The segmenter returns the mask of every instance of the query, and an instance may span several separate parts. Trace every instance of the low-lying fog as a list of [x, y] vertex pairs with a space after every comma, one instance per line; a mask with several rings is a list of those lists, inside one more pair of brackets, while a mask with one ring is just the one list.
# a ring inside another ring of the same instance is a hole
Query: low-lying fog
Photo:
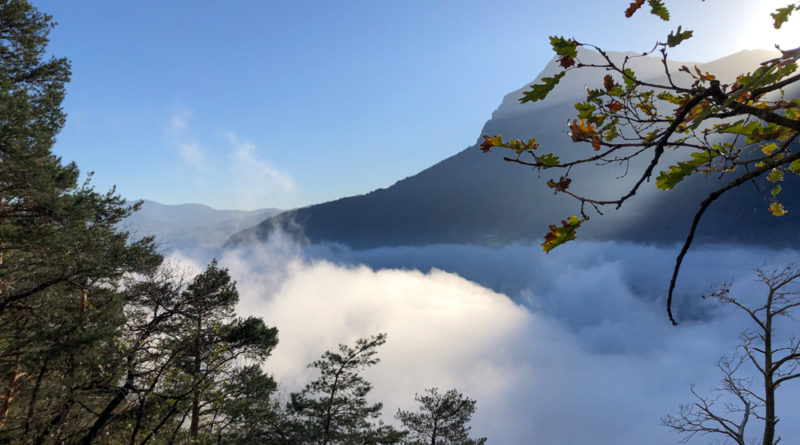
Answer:
[[[663, 302], [677, 249], [610, 242], [573, 242], [545, 255], [537, 245], [514, 245], [502, 248], [461, 245], [389, 248], [355, 251], [339, 246], [297, 246], [278, 236], [267, 243], [217, 254], [236, 279], [242, 297], [238, 312], [260, 316], [280, 330], [280, 343], [265, 367], [280, 381], [284, 393], [301, 388], [311, 375], [306, 365], [337, 344], [385, 331], [389, 339], [379, 352], [381, 362], [366, 373], [374, 385], [371, 399], [384, 402], [384, 415], [389, 421], [398, 408], [414, 408], [414, 394], [430, 387], [456, 388], [479, 402], [472, 422], [474, 434], [487, 436], [491, 444], [675, 444], [682, 437], [659, 425], [663, 415], [676, 413], [681, 403], [691, 402], [690, 384], [703, 396], [717, 386], [722, 373], [715, 367], [720, 356], [735, 353], [739, 331], [749, 326], [743, 316], [700, 297], [722, 282], [731, 282], [733, 295], [760, 297], [765, 293], [752, 270], [758, 267], [772, 269], [784, 267], [797, 258], [797, 251], [702, 245], [691, 250], [680, 275], [677, 296], [678, 328], [669, 325]], [[790, 381], [778, 391], [779, 433], [786, 438], [800, 437], [800, 386]], [[171, 259], [200, 270], [208, 259], [174, 252]], [[714, 436], [698, 436], [692, 443], [708, 443]]]

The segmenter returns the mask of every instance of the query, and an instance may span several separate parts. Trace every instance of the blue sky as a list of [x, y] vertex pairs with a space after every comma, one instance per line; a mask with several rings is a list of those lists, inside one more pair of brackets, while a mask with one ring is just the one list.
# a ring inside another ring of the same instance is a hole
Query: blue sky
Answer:
[[531, 81], [552, 56], [547, 37], [554, 34], [569, 36], [613, 50], [646, 50], [679, 24], [696, 31], [696, 36], [673, 54], [680, 60], [708, 61], [747, 48], [763, 48], [786, 40], [785, 47], [796, 47], [799, 27], [792, 21], [780, 35], [771, 31], [769, 13], [781, 1], [723, 0], [683, 0], [670, 2], [674, 20], [668, 24], [642, 12], [627, 21], [622, 15], [628, 0], [525, 1], [377, 0], [303, 1], [143, 1], [131, 2], [39, 0], [33, 3], [60, 23], [51, 34], [50, 53], [72, 59], [73, 77], [64, 106], [69, 118], [54, 150], [67, 161], [76, 161], [83, 171], [95, 171], [93, 182], [100, 191], [116, 185], [119, 193], [131, 199], [145, 198], [167, 203], [199, 202], [219, 208], [297, 207], [386, 187], [474, 144], [482, 127], [505, 94]]

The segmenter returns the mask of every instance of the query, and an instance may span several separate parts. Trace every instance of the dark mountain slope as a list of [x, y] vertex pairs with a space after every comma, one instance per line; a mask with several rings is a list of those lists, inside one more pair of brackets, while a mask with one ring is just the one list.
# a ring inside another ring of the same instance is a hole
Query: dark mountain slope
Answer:
[[[501, 160], [510, 153], [500, 149], [484, 155], [477, 144], [417, 174], [400, 181], [388, 188], [282, 213], [231, 237], [226, 245], [230, 246], [266, 238], [276, 227], [315, 243], [328, 241], [343, 243], [355, 248], [413, 244], [460, 243], [503, 244], [518, 240], [540, 240], [550, 224], [578, 212], [578, 203], [564, 196], [555, 196], [542, 182], [558, 176], [558, 172], [543, 172], [540, 179], [533, 170]], [[658, 191], [651, 182], [619, 211], [610, 211], [604, 216], [593, 217], [579, 235], [583, 238], [629, 240], [661, 243], [678, 241], [685, 235], [692, 217], [705, 195], [720, 185], [713, 177], [697, 177], [685, 182], [670, 192]], [[780, 218], [771, 217], [767, 205], [753, 186], [744, 186], [715, 203], [705, 215], [699, 239], [800, 245], [800, 180], [787, 178], [782, 196], [790, 213]], [[542, 103], [521, 105], [517, 102], [521, 89], [509, 94], [479, 134], [522, 138], [535, 137], [544, 149], [555, 151], [564, 158], [587, 152], [587, 147], [573, 144], [566, 134], [566, 122], [575, 114], [572, 106], [586, 85], [599, 76], [566, 77], [553, 99]], [[624, 173], [624, 167], [607, 167], [572, 171], [572, 190], [590, 191], [593, 196], [615, 198], [637, 178], [630, 175], [620, 180], [615, 179]], [[747, 51], [699, 67], [704, 70], [729, 76], [747, 69], [770, 57], [772, 53]], [[639, 78], [656, 78], [663, 68], [657, 60], [644, 58], [636, 61]], [[667, 155], [660, 165], [663, 169], [675, 161], [675, 156]], [[554, 68], [552, 61], [539, 77], [550, 75]]]

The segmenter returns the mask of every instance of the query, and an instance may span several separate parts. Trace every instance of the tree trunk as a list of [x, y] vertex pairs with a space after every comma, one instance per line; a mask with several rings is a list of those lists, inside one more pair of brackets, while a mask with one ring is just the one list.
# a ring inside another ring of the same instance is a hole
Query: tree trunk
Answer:
[[188, 413], [184, 411], [183, 417], [182, 417], [180, 422], [178, 422], [176, 427], [173, 431], [171, 436], [167, 441], [168, 444], [174, 444], [179, 431], [180, 431]]
[[21, 359], [21, 353], [18, 349], [15, 355], [13, 370], [9, 376], [6, 390], [2, 406], [0, 409], [0, 429], [4, 429], [5, 425], [6, 425], [11, 403], [15, 397], [17, 384], [20, 378], [24, 375], [19, 372], [19, 370]]
[[[71, 410], [74, 403], [69, 396], [59, 413], [51, 419], [51, 420], [41, 433], [37, 437], [34, 443], [35, 445], [39, 445], [43, 444], [50, 434], [50, 432], [55, 426], [59, 430], [65, 419]], [[57, 444], [61, 442], [56, 441]]]
[[47, 370], [49, 359], [46, 357], [39, 371], [31, 396], [28, 407], [26, 419], [23, 432], [25, 438], [27, 438], [35, 412], [35, 406], [37, 401], [38, 393], [40, 389], [42, 381]]
[[129, 371], [124, 385], [118, 390], [113, 399], [109, 401], [92, 426], [90, 430], [81, 441], [81, 444], [86, 445], [90, 445], [97, 436], [104, 426], [108, 423], [112, 416], [114, 411], [126, 398], [133, 386], [134, 380], [134, 374]]
[[85, 289], [81, 289], [80, 292], [80, 303], [79, 312], [82, 316], [84, 314], [88, 304], [88, 291]]
[[[160, 421], [144, 438], [138, 445], [145, 445], [159, 432], [161, 428], [165, 426], [170, 419], [174, 416], [177, 411], [178, 406], [178, 402], [176, 400], [170, 408], [166, 415]], [[184, 416], [180, 423], [182, 423], [185, 418], [185, 414]], [[174, 434], [171, 440], [175, 441], [174, 440]], [[167, 443], [172, 443], [171, 441]]]
[[764, 384], [765, 396], [764, 401], [765, 415], [764, 424], [763, 445], [774, 445], [775, 427], [777, 421], [775, 411], [775, 386], [773, 381], [772, 334], [772, 327], [773, 315], [771, 311], [772, 299], [772, 293], [768, 298], [768, 304], [766, 308], [764, 334]]
[[199, 433], [200, 403], [200, 388], [199, 390], [200, 381], [199, 377], [201, 365], [201, 359], [199, 346], [202, 329], [202, 317], [198, 314], [197, 321], [197, 331], [195, 336], [196, 348], [194, 368], [194, 387], [192, 393], [192, 401], [191, 420], [189, 432], [192, 441], [196, 440]]
[[[7, 423], [11, 404], [16, 395], [19, 382], [25, 376], [25, 372], [20, 372], [21, 360], [22, 352], [19, 346], [17, 346], [14, 355], [14, 364], [11, 372], [8, 377], [6, 390], [4, 396], [2, 406], [0, 406], [0, 429], [4, 429]], [[14, 343], [18, 343], [23, 331], [24, 325], [19, 317], [15, 324], [15, 338]]]
[[199, 390], [195, 389], [193, 393], [192, 400], [191, 422], [190, 427], [190, 436], [192, 440], [196, 439], [199, 433], [200, 402], [199, 397]]
[[128, 445], [135, 445], [135, 441], [139, 431], [144, 414], [144, 410], [146, 401], [146, 396], [140, 398], [139, 404], [134, 422], [133, 429], [131, 433], [131, 437]]
[[336, 393], [338, 389], [338, 382], [340, 374], [343, 370], [343, 366], [337, 370], [335, 375], [334, 382], [331, 389], [331, 393], [327, 404], [326, 411], [325, 420], [323, 430], [323, 440], [322, 445], [328, 445], [330, 438], [330, 432], [332, 420], [332, 416], [333, 402]]
[[765, 399], [765, 426], [763, 444], [768, 445], [774, 445], [775, 428], [777, 421], [775, 414], [775, 403], [774, 390], [771, 389], [767, 391]]

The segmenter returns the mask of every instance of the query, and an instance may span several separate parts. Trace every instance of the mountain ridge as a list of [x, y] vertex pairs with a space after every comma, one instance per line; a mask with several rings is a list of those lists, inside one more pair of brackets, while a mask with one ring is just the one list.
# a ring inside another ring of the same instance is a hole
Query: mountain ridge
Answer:
[[268, 208], [252, 210], [219, 210], [203, 204], [193, 203], [170, 205], [150, 200], [143, 200], [140, 209], [124, 220], [121, 225], [123, 229], [130, 231], [136, 236], [155, 236], [157, 241], [166, 247], [184, 250], [198, 248], [214, 248], [222, 246], [233, 233], [254, 225], [273, 215], [280, 213], [280, 209]]
[[[475, 144], [389, 187], [281, 213], [231, 236], [225, 246], [230, 247], [266, 239], [276, 228], [311, 243], [341, 243], [356, 249], [409, 244], [470, 243], [501, 245], [516, 241], [540, 240], [550, 224], [578, 212], [578, 203], [562, 195], [556, 196], [538, 179], [535, 171], [503, 162], [501, 149], [485, 154], [479, 150], [480, 134]], [[670, 192], [656, 190], [654, 184], [647, 184], [637, 197], [620, 210], [593, 219], [581, 231], [581, 238], [671, 243], [681, 240], [699, 203], [715, 186], [715, 181], [695, 175]], [[587, 84], [600, 81], [595, 76], [566, 76], [554, 91], [554, 100], [522, 105], [516, 100], [526, 86], [507, 94], [482, 129], [481, 134], [518, 138], [535, 137], [542, 146], [564, 157], [575, 156], [572, 143], [566, 133], [566, 122], [574, 116], [572, 104], [579, 99]], [[744, 228], [762, 225], [798, 244], [800, 237], [786, 227], [795, 227], [800, 221], [792, 212], [778, 221], [769, 214], [759, 195], [738, 190], [710, 208], [698, 233], [701, 240], [712, 241], [720, 239], [718, 231], [707, 229], [723, 222], [730, 212], [737, 213], [742, 226], [724, 237], [725, 241], [764, 242]], [[624, 173], [624, 168], [609, 166], [602, 169], [573, 170], [573, 189], [599, 192], [611, 197], [623, 190], [633, 178], [609, 180]], [[749, 49], [705, 64], [696, 64], [700, 69], [718, 73], [724, 78], [757, 66], [759, 62], [773, 56], [775, 52]], [[637, 74], [664, 75], [660, 59], [633, 57], [632, 53], [608, 53], [619, 60], [627, 56], [637, 67]], [[798, 208], [798, 193], [788, 192], [785, 201], [787, 208]], [[556, 62], [552, 59], [536, 79], [549, 75]], [[797, 179], [788, 178], [783, 188], [798, 188]], [[674, 155], [666, 155], [662, 167], [677, 159]], [[692, 62], [676, 63], [671, 66], [676, 69], [682, 64], [696, 65]], [[582, 53], [582, 59], [600, 56]], [[659, 208], [670, 208], [671, 212], [661, 213]], [[541, 181], [553, 175], [544, 172]]]

